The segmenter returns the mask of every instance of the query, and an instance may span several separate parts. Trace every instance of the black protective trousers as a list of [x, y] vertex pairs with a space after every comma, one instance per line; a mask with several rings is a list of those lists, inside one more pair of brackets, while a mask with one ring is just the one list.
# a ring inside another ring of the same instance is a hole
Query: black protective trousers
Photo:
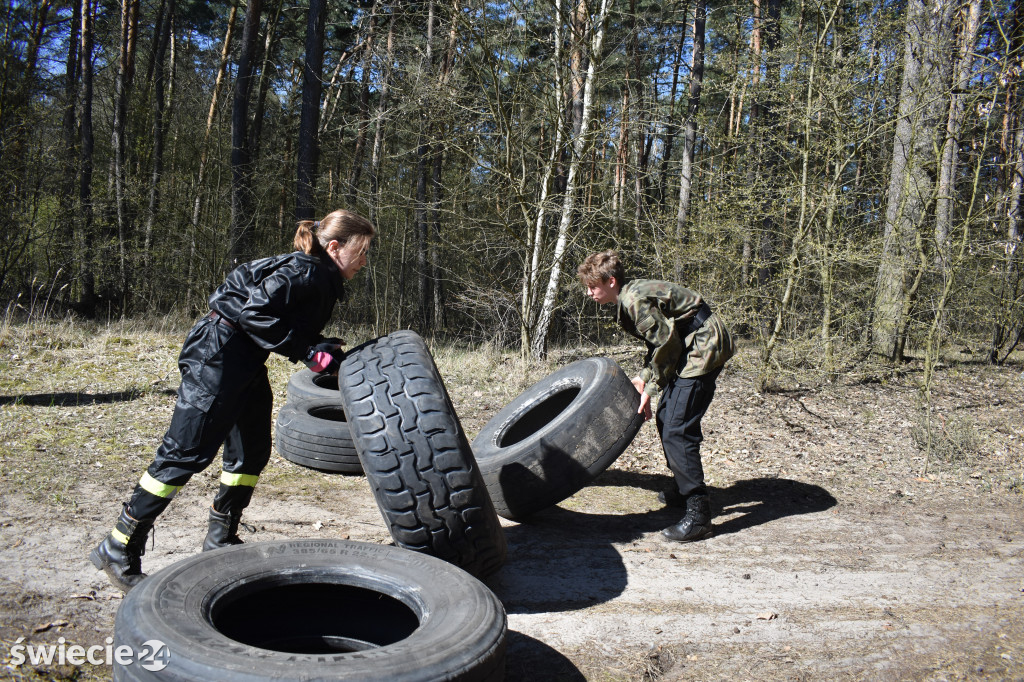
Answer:
[[209, 316], [201, 319], [188, 334], [179, 358], [181, 384], [170, 425], [152, 463], [133, 493], [126, 511], [136, 520], [152, 520], [164, 510], [178, 490], [195, 474], [207, 468], [223, 444], [223, 470], [220, 489], [212, 506], [219, 512], [239, 512], [249, 503], [257, 478], [269, 460], [271, 449], [271, 420], [273, 397], [265, 365], [268, 353], [257, 346], [244, 332], [224, 320]]
[[676, 377], [669, 381], [660, 398], [656, 416], [656, 423], [668, 464], [674, 475], [679, 492], [685, 497], [696, 494], [706, 494], [706, 490], [700, 452], [700, 445], [703, 439], [701, 422], [714, 396], [717, 378], [722, 368], [718, 368], [705, 375], [689, 378]]

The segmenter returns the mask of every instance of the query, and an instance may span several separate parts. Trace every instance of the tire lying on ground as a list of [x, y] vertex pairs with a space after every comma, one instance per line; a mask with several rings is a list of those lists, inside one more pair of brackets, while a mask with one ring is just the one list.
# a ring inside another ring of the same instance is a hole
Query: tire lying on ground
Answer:
[[504, 608], [490, 590], [466, 572], [436, 558], [394, 547], [340, 540], [298, 540], [246, 544], [195, 555], [154, 573], [124, 596], [115, 618], [113, 651], [126, 644], [134, 654], [126, 664], [115, 662], [114, 679], [120, 681], [264, 682], [271, 680], [502, 680], [507, 630]]
[[337, 375], [331, 374], [322, 374], [314, 372], [307, 367], [290, 375], [287, 387], [287, 401], [292, 402], [321, 398], [333, 398], [340, 403], [340, 397], [338, 393], [338, 382]]
[[571, 363], [538, 382], [498, 412], [482, 429], [472, 443], [472, 449], [498, 514], [508, 519], [519, 520], [558, 503], [575, 493], [608, 467], [627, 447], [643, 423], [643, 416], [637, 413], [641, 397], [619, 365], [609, 358], [590, 358]]
[[296, 464], [326, 472], [360, 474], [362, 470], [358, 455], [352, 441], [351, 432], [339, 397], [336, 393], [333, 397], [302, 400], [287, 403], [279, 410], [275, 425], [275, 446], [278, 453], [284, 458]]
[[433, 360], [422, 338], [413, 331], [399, 331], [349, 351], [339, 371], [339, 385], [354, 444], [378, 505], [396, 545], [434, 555], [479, 576], [490, 574], [504, 563], [507, 551], [505, 537], [462, 427]]

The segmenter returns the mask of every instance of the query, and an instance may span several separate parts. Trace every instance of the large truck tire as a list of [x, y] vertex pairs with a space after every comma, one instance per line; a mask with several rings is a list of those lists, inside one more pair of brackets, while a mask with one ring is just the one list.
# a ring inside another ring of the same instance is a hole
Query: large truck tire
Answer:
[[629, 445], [644, 422], [643, 415], [638, 413], [640, 395], [618, 364], [611, 359], [598, 357], [580, 360], [563, 367], [535, 384], [502, 409], [486, 424], [473, 441], [472, 448], [497, 513], [506, 519], [519, 520], [557, 504], [575, 493], [605, 470]]
[[427, 346], [418, 334], [405, 329], [377, 339], [349, 351], [339, 371], [339, 385], [355, 448], [385, 522], [397, 546], [434, 555], [452, 563], [481, 578], [503, 566], [507, 552], [506, 539], [462, 427]]
[[393, 547], [351, 541], [314, 539], [244, 544], [194, 555], [152, 574], [126, 595], [115, 617], [113, 650], [128, 646], [134, 655], [115, 660], [113, 679], [119, 682], [266, 682], [272, 680], [412, 681], [435, 680], [496, 681], [503, 679], [507, 626], [504, 608], [491, 591], [468, 573], [436, 558]]

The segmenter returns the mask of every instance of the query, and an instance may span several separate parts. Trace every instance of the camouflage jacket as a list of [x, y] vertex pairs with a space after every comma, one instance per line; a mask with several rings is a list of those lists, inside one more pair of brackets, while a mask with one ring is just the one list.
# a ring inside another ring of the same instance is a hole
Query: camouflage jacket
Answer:
[[689, 322], [696, 315], [704, 301], [698, 293], [666, 281], [637, 279], [628, 281], [620, 288], [616, 313], [617, 322], [628, 333], [644, 341], [647, 348], [646, 363], [639, 377], [646, 383], [645, 391], [653, 397], [674, 377], [690, 378], [706, 374], [724, 365], [735, 353], [735, 347], [727, 328], [715, 312], [696, 330], [691, 330]]

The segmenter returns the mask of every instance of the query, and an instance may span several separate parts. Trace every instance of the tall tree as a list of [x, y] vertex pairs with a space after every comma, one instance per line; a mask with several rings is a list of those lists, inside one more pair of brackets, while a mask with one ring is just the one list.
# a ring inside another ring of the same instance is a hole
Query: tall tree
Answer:
[[379, 0], [375, 0], [368, 23], [366, 37], [363, 43], [363, 58], [361, 64], [361, 81], [358, 102], [358, 112], [359, 118], [356, 137], [347, 185], [348, 189], [347, 193], [349, 205], [355, 205], [358, 186], [362, 172], [366, 141], [368, 135], [370, 110], [370, 93], [372, 73], [371, 64], [375, 46], [374, 41], [379, 5]]
[[81, 40], [80, 47], [81, 97], [79, 183], [78, 198], [79, 202], [78, 241], [78, 271], [80, 290], [77, 305], [82, 314], [92, 318], [96, 312], [96, 295], [94, 271], [94, 238], [92, 189], [94, 144], [93, 119], [92, 113], [94, 94], [94, 69], [93, 62], [95, 11], [97, 0], [81, 0]]
[[552, 262], [547, 285], [538, 316], [537, 328], [533, 338], [532, 355], [536, 358], [543, 358], [547, 356], [548, 335], [555, 308], [570, 225], [574, 220], [579, 187], [577, 178], [592, 139], [589, 130], [595, 96], [597, 65], [601, 60], [607, 18], [611, 0], [602, 0], [599, 11], [591, 22], [585, 11], [585, 3], [581, 0], [577, 14], [576, 28], [580, 31], [583, 20], [592, 27], [585, 34], [589, 39], [589, 50], [582, 49], [573, 57], [574, 65], [581, 63], [584, 52], [588, 63], [585, 80], [579, 89], [574, 85], [574, 95], [581, 91], [582, 95], [579, 110], [579, 126], [572, 144], [572, 153], [569, 160], [558, 232], [552, 256]]
[[165, 58], [172, 39], [172, 29], [175, 10], [175, 0], [167, 0], [160, 17], [160, 25], [153, 57], [154, 88], [153, 93], [153, 120], [152, 135], [153, 143], [151, 179], [142, 250], [147, 276], [150, 263], [150, 251], [153, 235], [154, 223], [157, 219], [160, 203], [160, 186], [162, 181], [166, 127], [165, 118], [166, 99], [165, 94]]
[[700, 103], [704, 72], [705, 33], [706, 15], [706, 0], [696, 0], [693, 34], [693, 43], [689, 95], [684, 133], [684, 144], [681, 168], [679, 202], [676, 220], [676, 240], [682, 244], [686, 241], [687, 224], [690, 208], [697, 127], [697, 116]]
[[935, 211], [935, 258], [943, 280], [947, 281], [951, 276], [950, 247], [950, 236], [953, 232], [956, 180], [958, 172], [961, 141], [966, 110], [966, 94], [969, 88], [969, 81], [974, 70], [975, 45], [981, 20], [981, 0], [969, 0], [957, 11], [958, 39], [956, 61], [953, 72], [953, 82], [950, 92], [947, 118], [939, 165], [939, 175]]
[[303, 67], [302, 106], [298, 145], [296, 208], [296, 219], [309, 220], [315, 217], [315, 202], [316, 175], [319, 150], [318, 132], [319, 128], [320, 102], [322, 92], [324, 25], [325, 6], [323, 0], [310, 0], [309, 6]]
[[947, 110], [947, 101], [943, 96], [949, 89], [952, 18], [955, 5], [951, 0], [908, 0], [899, 111], [892, 148], [892, 157], [885, 211], [882, 253], [877, 275], [872, 342], [875, 351], [894, 360], [902, 359], [906, 339], [905, 334], [911, 308], [924, 273], [925, 264], [922, 229], [927, 221], [929, 207], [934, 207], [936, 188], [931, 169], [936, 165], [937, 132]]
[[72, 16], [69, 28], [68, 51], [64, 77], [64, 114], [62, 122], [62, 181], [59, 199], [61, 210], [61, 221], [67, 225], [75, 225], [74, 199], [75, 195], [75, 179], [78, 165], [76, 157], [78, 142], [77, 100], [80, 76], [79, 41], [82, 8], [79, 0], [72, 0]]
[[234, 86], [231, 135], [232, 139], [231, 153], [232, 182], [230, 240], [228, 255], [230, 264], [235, 266], [251, 257], [255, 218], [252, 208], [251, 185], [252, 168], [248, 134], [249, 103], [254, 75], [253, 65], [261, 11], [261, 0], [249, 0], [243, 27], [242, 46], [238, 60], [237, 73]]
[[139, 0], [121, 0], [121, 25], [118, 66], [116, 78], [114, 112], [111, 146], [113, 150], [113, 170], [118, 252], [118, 283], [122, 304], [126, 303], [130, 286], [129, 259], [131, 232], [131, 210], [129, 206], [127, 143], [129, 104], [135, 69], [136, 42], [138, 27]]

